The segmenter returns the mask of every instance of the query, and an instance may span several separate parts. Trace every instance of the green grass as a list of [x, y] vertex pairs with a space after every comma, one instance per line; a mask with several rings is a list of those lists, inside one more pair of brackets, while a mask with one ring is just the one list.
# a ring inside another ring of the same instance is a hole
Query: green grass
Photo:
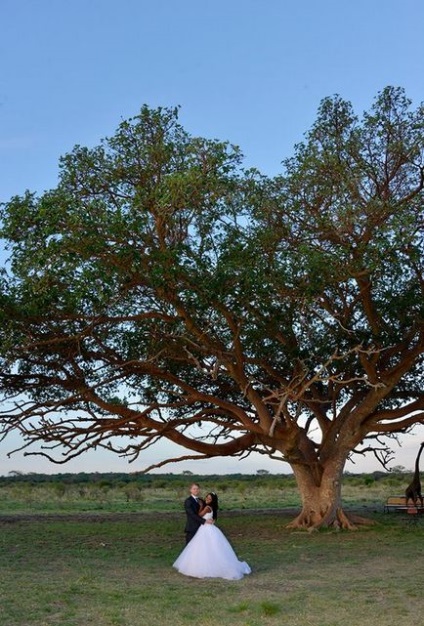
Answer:
[[[45, 513], [100, 512], [180, 511], [182, 501], [186, 497], [190, 480], [199, 480], [203, 491], [212, 490], [219, 494], [222, 507], [226, 510], [275, 509], [300, 507], [300, 497], [294, 478], [290, 476], [213, 476], [187, 477], [175, 475], [138, 476], [133, 474], [128, 482], [111, 477], [106, 479], [99, 475], [83, 475], [84, 479], [90, 478], [90, 482], [78, 482], [79, 475], [49, 476], [26, 475], [21, 477], [0, 477], [0, 513]], [[384, 479], [374, 480], [372, 476], [345, 476], [343, 488], [343, 500], [346, 505], [381, 506], [389, 495], [402, 493], [409, 480], [408, 475], [386, 475]]]
[[[0, 513], [40, 513], [101, 512], [180, 511], [184, 499], [187, 495], [189, 480], [181, 485], [170, 483], [143, 487], [115, 485], [100, 487], [93, 485], [83, 486], [51, 483], [39, 484], [11, 483], [0, 487]], [[293, 480], [287, 481], [277, 487], [251, 483], [253, 485], [224, 482], [221, 486], [216, 478], [205, 484], [205, 490], [216, 490], [220, 495], [222, 506], [229, 510], [239, 509], [264, 508], [268, 509], [300, 505], [299, 493]]]
[[183, 546], [183, 514], [131, 514], [62, 516], [57, 519], [33, 517], [23, 520], [14, 516], [1, 520], [0, 566], [1, 624], [9, 626], [145, 626], [170, 623], [177, 626], [198, 622], [207, 626], [227, 624], [254, 626], [273, 624], [328, 626], [338, 626], [342, 624], [394, 626], [400, 622], [406, 626], [420, 623], [422, 566], [419, 552], [424, 538], [424, 519], [413, 524], [401, 516], [373, 514], [378, 524], [356, 532], [292, 532], [285, 527], [290, 518], [287, 514], [229, 513], [220, 517], [220, 526], [232, 542], [239, 556], [250, 563], [254, 572], [241, 581], [197, 580], [182, 576], [172, 569], [172, 563]]
[[200, 477], [202, 488], [217, 490], [221, 497], [219, 525], [230, 540], [239, 556], [252, 566], [252, 574], [240, 581], [198, 580], [185, 577], [174, 571], [171, 565], [183, 547], [184, 514], [181, 507], [191, 478], [153, 481], [145, 485], [107, 483], [83, 485], [54, 482], [39, 483], [4, 481], [0, 489], [0, 624], [6, 626], [153, 626], [164, 624], [179, 626], [198, 623], [202, 626], [265, 626], [269, 625], [310, 626], [413, 626], [421, 621], [421, 548], [424, 538], [424, 516], [413, 523], [405, 514], [382, 514], [383, 503], [389, 494], [402, 492], [402, 485], [393, 480], [379, 481], [349, 477], [344, 486], [344, 501], [348, 509], [360, 510], [377, 523], [354, 532], [321, 531], [312, 533], [290, 530], [286, 527], [300, 503], [294, 480], [273, 478], [243, 480], [220, 477]]

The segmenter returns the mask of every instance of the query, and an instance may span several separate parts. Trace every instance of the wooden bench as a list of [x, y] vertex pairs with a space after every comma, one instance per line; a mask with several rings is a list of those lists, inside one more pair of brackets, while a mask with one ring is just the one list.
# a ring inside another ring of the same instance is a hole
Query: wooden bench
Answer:
[[389, 513], [390, 511], [403, 512], [413, 515], [424, 513], [424, 508], [419, 501], [414, 505], [410, 499], [407, 505], [406, 500], [406, 496], [389, 496], [386, 501], [384, 508], [384, 513]]

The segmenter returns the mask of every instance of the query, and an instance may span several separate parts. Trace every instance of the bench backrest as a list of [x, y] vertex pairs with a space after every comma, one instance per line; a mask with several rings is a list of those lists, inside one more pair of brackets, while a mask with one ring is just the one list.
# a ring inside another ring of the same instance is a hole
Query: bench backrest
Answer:
[[402, 506], [406, 505], [406, 496], [390, 496], [389, 498], [388, 496], [386, 503], [389, 505], [397, 505]]

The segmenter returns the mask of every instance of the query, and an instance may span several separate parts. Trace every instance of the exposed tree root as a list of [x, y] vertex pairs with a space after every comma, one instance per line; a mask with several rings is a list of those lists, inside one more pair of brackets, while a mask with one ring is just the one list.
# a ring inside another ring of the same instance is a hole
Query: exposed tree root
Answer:
[[351, 513], [347, 514], [341, 508], [337, 508], [335, 511], [331, 510], [324, 514], [319, 514], [315, 511], [303, 511], [291, 522], [287, 526], [287, 528], [296, 529], [302, 529], [310, 531], [317, 530], [320, 528], [333, 528], [339, 530], [357, 530], [359, 525], [371, 525], [375, 523], [371, 520]]
[[373, 520], [353, 513], [349, 513], [349, 519], [358, 526], [361, 525], [367, 525], [369, 526], [374, 525], [377, 523]]

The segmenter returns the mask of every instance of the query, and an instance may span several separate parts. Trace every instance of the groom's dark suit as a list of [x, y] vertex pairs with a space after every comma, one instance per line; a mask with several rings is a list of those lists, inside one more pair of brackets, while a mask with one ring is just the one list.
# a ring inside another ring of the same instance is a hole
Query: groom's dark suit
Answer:
[[196, 533], [198, 529], [201, 525], [205, 523], [204, 519], [198, 515], [200, 504], [194, 496], [190, 496], [184, 501], [184, 506], [187, 518], [186, 521], [185, 531], [186, 537], [186, 544], [190, 541]]

